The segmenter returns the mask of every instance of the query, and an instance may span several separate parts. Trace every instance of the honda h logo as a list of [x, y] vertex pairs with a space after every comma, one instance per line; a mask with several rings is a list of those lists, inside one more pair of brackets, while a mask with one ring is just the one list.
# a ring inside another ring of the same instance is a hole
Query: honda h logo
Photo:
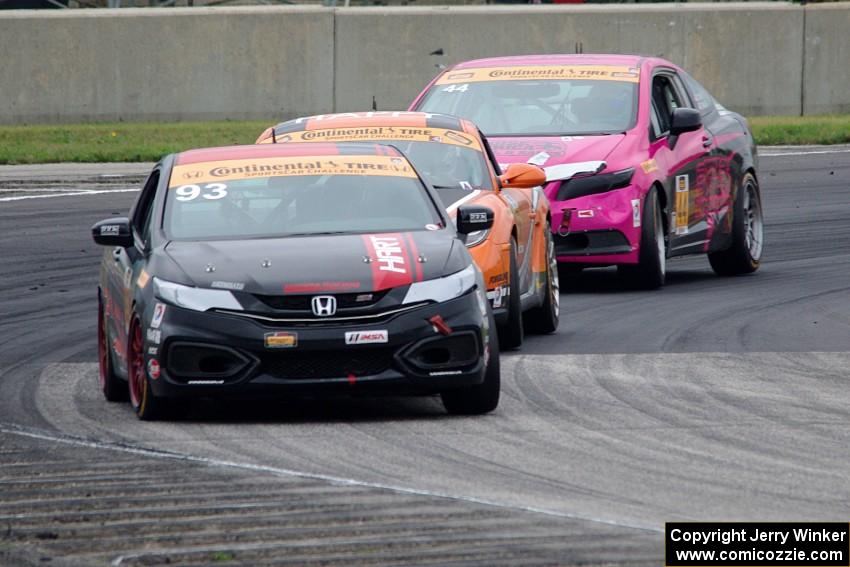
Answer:
[[332, 316], [336, 313], [337, 304], [335, 296], [314, 296], [312, 299], [312, 309], [314, 314], [321, 317]]

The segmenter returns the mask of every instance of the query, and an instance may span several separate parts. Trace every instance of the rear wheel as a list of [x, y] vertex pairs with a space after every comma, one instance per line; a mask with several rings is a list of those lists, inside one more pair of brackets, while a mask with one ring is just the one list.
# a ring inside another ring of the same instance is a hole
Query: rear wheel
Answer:
[[144, 361], [144, 345], [141, 324], [138, 315], [134, 315], [130, 328], [128, 343], [128, 376], [130, 399], [131, 405], [138, 418], [142, 420], [154, 420], [162, 417], [165, 412], [166, 400], [153, 395], [147, 374]]
[[525, 324], [530, 332], [541, 334], [548, 334], [556, 331], [559, 323], [559, 306], [560, 296], [559, 273], [552, 235], [548, 221], [545, 227], [547, 259], [547, 267], [545, 275], [545, 281], [543, 303], [539, 306], [528, 311], [525, 315]]
[[112, 402], [125, 401], [128, 396], [128, 384], [116, 376], [113, 371], [112, 363], [107, 330], [107, 324], [104, 307], [101, 299], [99, 297], [98, 306], [98, 338], [99, 380], [100, 388], [106, 400]]
[[524, 332], [521, 305], [519, 281], [517, 262], [517, 247], [516, 240], [512, 237], [510, 251], [509, 282], [508, 307], [508, 315], [507, 320], [504, 325], [498, 331], [499, 343], [500, 348], [504, 350], [508, 350], [517, 348], [521, 346], [524, 338]]
[[442, 402], [447, 412], [454, 415], [479, 415], [489, 413], [497, 408], [500, 396], [500, 369], [498, 341], [493, 336], [494, 322], [491, 315], [491, 332], [489, 342], [489, 358], [484, 381], [480, 384], [448, 390], [441, 393]]
[[653, 187], [646, 196], [641, 219], [641, 235], [639, 253], [639, 260], [637, 264], [626, 264], [618, 266], [618, 272], [626, 284], [637, 289], [656, 289], [664, 285], [666, 274], [666, 248], [664, 234], [664, 230], [656, 188]]
[[763, 241], [763, 216], [759, 191], [757, 183], [753, 175], [747, 172], [744, 176], [736, 198], [732, 214], [732, 245], [727, 249], [722, 251], [708, 254], [709, 261], [716, 274], [723, 276], [728, 276], [751, 273], [758, 269], [762, 253]]

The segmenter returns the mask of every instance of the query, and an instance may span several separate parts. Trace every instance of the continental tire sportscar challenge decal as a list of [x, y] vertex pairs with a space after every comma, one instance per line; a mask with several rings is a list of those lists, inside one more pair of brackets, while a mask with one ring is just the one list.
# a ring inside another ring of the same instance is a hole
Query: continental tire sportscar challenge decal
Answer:
[[341, 175], [360, 175], [417, 178], [414, 170], [404, 158], [396, 156], [354, 155], [342, 155], [338, 156], [303, 156], [249, 159], [206, 162], [175, 166], [170, 177], [169, 188], [184, 187], [189, 178], [194, 185], [205, 183], [244, 179], [286, 176]]
[[[545, 80], [563, 80], [586, 79], [604, 81], [613, 81], [639, 83], [639, 69], [623, 65], [524, 65], [522, 66], [495, 67], [459, 69], [446, 73], [437, 80], [436, 85], [450, 85], [490, 81]], [[450, 92], [455, 92], [461, 89], [453, 88]]]
[[[378, 126], [374, 127], [352, 127], [309, 130], [292, 132], [278, 135], [275, 139], [275, 143], [300, 142], [334, 142], [357, 141], [401, 141], [434, 142], [472, 148], [478, 151], [483, 151], [477, 139], [463, 132], [442, 128], [417, 127], [409, 126]], [[260, 143], [272, 143], [272, 138], [267, 138]]]

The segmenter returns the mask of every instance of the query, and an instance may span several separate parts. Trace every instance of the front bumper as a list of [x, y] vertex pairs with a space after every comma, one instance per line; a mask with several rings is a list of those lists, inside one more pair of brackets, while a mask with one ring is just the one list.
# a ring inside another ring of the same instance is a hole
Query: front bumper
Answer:
[[[336, 323], [321, 319], [314, 324], [285, 326], [269, 321], [260, 321], [232, 314], [192, 311], [169, 305], [157, 333], [149, 334], [145, 349], [148, 367], [152, 359], [159, 370], [157, 378], [150, 374], [154, 395], [167, 397], [240, 396], [250, 397], [273, 391], [337, 394], [380, 393], [430, 394], [457, 387], [481, 383], [484, 378], [490, 331], [488, 316], [479, 297], [479, 291], [475, 290], [445, 303], [432, 303], [367, 324]], [[439, 314], [453, 331], [448, 335], [438, 332], [428, 319]]]
[[[638, 263], [643, 197], [638, 187], [633, 185], [625, 188], [563, 201], [552, 201], [552, 224], [557, 260], [564, 263], [572, 263], [606, 265], [617, 264], [633, 264]], [[562, 224], [565, 214], [569, 214], [569, 221], [567, 229]]]

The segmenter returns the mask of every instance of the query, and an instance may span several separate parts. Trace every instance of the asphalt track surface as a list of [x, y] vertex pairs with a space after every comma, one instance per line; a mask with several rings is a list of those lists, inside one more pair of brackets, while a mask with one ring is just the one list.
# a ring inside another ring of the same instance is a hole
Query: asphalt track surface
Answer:
[[[445, 565], [660, 565], [665, 520], [846, 520], [850, 512], [850, 353], [847, 345], [850, 326], [850, 149], [804, 149], [763, 151], [760, 174], [766, 218], [766, 246], [762, 268], [752, 276], [718, 279], [701, 256], [670, 262], [667, 287], [655, 292], [624, 292], [611, 270], [589, 270], [564, 286], [561, 329], [555, 335], [528, 338], [522, 349], [502, 357], [503, 399], [495, 414], [472, 418], [448, 417], [437, 399], [358, 399], [329, 402], [195, 403], [179, 422], [138, 423], [127, 404], [105, 403], [96, 388], [96, 284], [99, 253], [87, 230], [95, 220], [125, 213], [133, 197], [138, 164], [107, 169], [81, 165], [0, 169], [0, 564], [134, 565], [171, 564], [321, 565], [422, 564]], [[97, 177], [105, 170], [119, 177]]]

